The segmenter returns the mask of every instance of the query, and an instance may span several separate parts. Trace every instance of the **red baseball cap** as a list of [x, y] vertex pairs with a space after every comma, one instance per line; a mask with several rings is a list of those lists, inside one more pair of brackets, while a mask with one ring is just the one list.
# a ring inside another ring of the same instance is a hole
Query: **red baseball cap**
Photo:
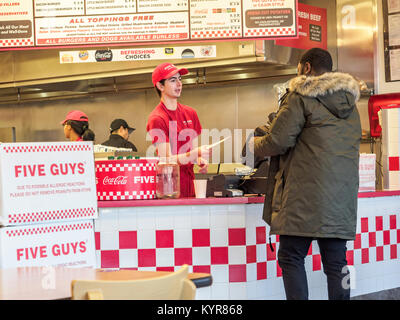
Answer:
[[156, 83], [162, 80], [167, 79], [171, 77], [177, 73], [180, 73], [181, 76], [187, 74], [188, 70], [185, 68], [181, 68], [179, 69], [174, 65], [170, 63], [164, 63], [159, 65], [154, 69], [154, 70], [152, 74], [152, 81], [154, 86], [156, 86]]
[[81, 111], [77, 110], [73, 110], [68, 113], [66, 117], [61, 123], [62, 125], [68, 120], [81, 121], [88, 122], [88, 118], [86, 114]]

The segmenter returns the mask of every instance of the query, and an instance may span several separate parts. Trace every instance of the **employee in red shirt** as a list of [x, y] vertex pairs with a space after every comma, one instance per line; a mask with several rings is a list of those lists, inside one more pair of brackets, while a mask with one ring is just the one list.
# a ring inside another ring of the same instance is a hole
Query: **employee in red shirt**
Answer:
[[180, 189], [181, 197], [192, 197], [195, 195], [193, 182], [194, 178], [193, 166], [195, 162], [199, 165], [201, 173], [206, 173], [208, 166], [208, 159], [210, 155], [210, 151], [207, 146], [197, 147], [197, 136], [201, 134], [202, 128], [196, 112], [193, 108], [179, 103], [178, 100], [182, 91], [182, 87], [181, 76], [187, 74], [188, 70], [184, 68], [179, 69], [175, 66], [169, 63], [164, 63], [157, 66], [152, 73], [152, 82], [160, 97], [160, 102], [151, 113], [148, 119], [147, 129], [152, 139], [152, 143], [156, 146], [159, 157], [167, 157], [169, 161], [178, 163], [180, 166]]
[[89, 129], [89, 123], [87, 115], [81, 111], [77, 110], [73, 110], [68, 113], [66, 117], [61, 123], [64, 128], [64, 133], [65, 137], [71, 141], [94, 141], [95, 135], [93, 131]]

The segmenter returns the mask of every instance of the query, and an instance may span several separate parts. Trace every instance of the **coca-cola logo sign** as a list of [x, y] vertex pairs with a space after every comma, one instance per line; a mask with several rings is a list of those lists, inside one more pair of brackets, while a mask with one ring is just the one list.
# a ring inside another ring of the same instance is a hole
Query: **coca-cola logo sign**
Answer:
[[127, 176], [123, 176], [111, 177], [106, 176], [103, 180], [103, 185], [125, 185], [127, 184], [128, 178]]
[[111, 50], [96, 50], [95, 54], [95, 58], [97, 62], [110, 61], [112, 61], [113, 55]]

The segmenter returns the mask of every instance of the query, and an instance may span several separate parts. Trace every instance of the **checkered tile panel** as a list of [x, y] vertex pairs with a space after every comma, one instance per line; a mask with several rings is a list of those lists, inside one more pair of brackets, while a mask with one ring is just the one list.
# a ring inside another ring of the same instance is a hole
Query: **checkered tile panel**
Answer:
[[[266, 226], [258, 226], [254, 229], [246, 228], [228, 228], [226, 234], [221, 234], [221, 229], [216, 230], [207, 228], [203, 229], [179, 230], [146, 230], [116, 231], [103, 234], [96, 232], [96, 250], [100, 258], [100, 268], [124, 268], [160, 270], [175, 270], [185, 263], [191, 266], [194, 272], [227, 272], [229, 282], [247, 282], [250, 270], [255, 270], [255, 279], [260, 280], [282, 276], [282, 272], [277, 261], [277, 251], [279, 247], [279, 236], [271, 235], [271, 245], [268, 238]], [[397, 215], [390, 215], [371, 218], [360, 218], [361, 232], [357, 233], [355, 241], [348, 241], [347, 261], [349, 265], [357, 265], [386, 260], [397, 259], [400, 245], [400, 228]], [[313, 240], [306, 259], [310, 261], [310, 271], [317, 271], [322, 270], [321, 258], [317, 242]], [[248, 233], [255, 233], [255, 241], [248, 241]]]

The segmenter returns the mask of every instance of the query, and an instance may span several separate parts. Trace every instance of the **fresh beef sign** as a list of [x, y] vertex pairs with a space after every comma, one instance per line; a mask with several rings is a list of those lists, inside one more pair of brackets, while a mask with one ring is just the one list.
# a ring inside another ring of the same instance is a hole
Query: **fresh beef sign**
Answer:
[[93, 146], [92, 142], [52, 142], [48, 143], [17, 143], [0, 145], [0, 194], [1, 198], [0, 213], [0, 223], [5, 226], [10, 225], [19, 225], [50, 222], [92, 219], [97, 217], [97, 206]]

